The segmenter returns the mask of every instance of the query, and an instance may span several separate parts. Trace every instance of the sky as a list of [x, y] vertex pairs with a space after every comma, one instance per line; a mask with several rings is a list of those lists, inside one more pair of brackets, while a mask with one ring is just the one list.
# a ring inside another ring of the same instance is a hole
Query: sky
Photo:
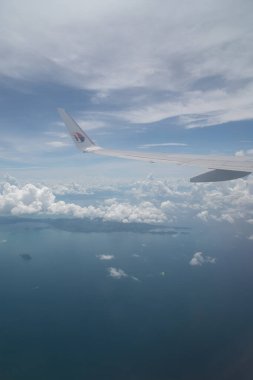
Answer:
[[57, 107], [65, 108], [96, 143], [106, 148], [172, 153], [215, 154], [253, 158], [253, 52], [252, 1], [218, 0], [92, 0], [46, 0], [39, 2], [28, 0], [1, 0], [0, 5], [0, 279], [0, 377], [7, 380], [52, 379], [111, 379], [180, 380], [189, 379], [252, 380], [252, 330], [253, 175], [238, 180], [216, 183], [191, 183], [188, 179], [203, 172], [202, 168], [159, 164], [81, 154], [74, 146], [57, 112]]
[[232, 155], [251, 155], [253, 147], [252, 122], [253, 115], [252, 22], [252, 2], [195, 0], [190, 3], [186, 1], [96, 1], [45, 1], [41, 4], [28, 0], [20, 2], [2, 0], [0, 7], [1, 34], [0, 47], [1, 51], [0, 76], [1, 93], [0, 98], [1, 111], [0, 120], [1, 142], [0, 146], [1, 168], [2, 175], [8, 173], [24, 180], [43, 178], [48, 180], [73, 179], [80, 178], [80, 170], [93, 180], [95, 174], [99, 179], [106, 173], [106, 178], [138, 178], [143, 172], [146, 176], [153, 171], [162, 176], [168, 175], [181, 177], [196, 173], [196, 169], [180, 169], [159, 165], [154, 169], [147, 164], [137, 163], [127, 163], [121, 160], [89, 157], [82, 157], [76, 152], [56, 111], [56, 107], [64, 107], [88, 132], [99, 145], [114, 148], [191, 153], [222, 153]]
[[173, 152], [246, 156], [253, 157], [253, 113], [252, 24], [251, 20], [252, 2], [246, 0], [241, 3], [232, 0], [218, 1], [141, 1], [73, 1], [44, 1], [42, 5], [25, 0], [21, 3], [17, 1], [2, 1], [0, 14], [2, 59], [0, 65], [1, 103], [0, 124], [1, 137], [0, 148], [0, 163], [1, 181], [0, 210], [3, 215], [24, 215], [101, 219], [105, 221], [152, 223], [183, 222], [192, 218], [206, 222], [244, 223], [245, 238], [251, 238], [253, 181], [250, 175], [245, 179], [213, 184], [189, 184], [189, 177], [202, 173], [203, 169], [193, 167], [146, 163], [82, 154], [75, 148], [57, 112], [57, 107], [64, 107], [99, 145], [110, 148], [158, 152]]

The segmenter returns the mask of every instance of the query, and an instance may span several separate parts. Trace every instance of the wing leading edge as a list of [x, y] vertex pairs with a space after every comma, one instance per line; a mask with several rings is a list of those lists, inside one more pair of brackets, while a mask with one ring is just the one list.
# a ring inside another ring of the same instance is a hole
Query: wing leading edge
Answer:
[[244, 177], [253, 172], [253, 161], [244, 157], [225, 156], [203, 155], [181, 154], [152, 153], [148, 153], [137, 151], [125, 151], [105, 149], [96, 145], [64, 109], [60, 108], [58, 111], [61, 118], [65, 124], [74, 142], [78, 149], [84, 152], [94, 153], [101, 156], [108, 156], [129, 159], [146, 161], [154, 163], [170, 163], [180, 165], [186, 165], [197, 166], [209, 169], [209, 171], [199, 175], [190, 179], [191, 182], [208, 182], [225, 181]]

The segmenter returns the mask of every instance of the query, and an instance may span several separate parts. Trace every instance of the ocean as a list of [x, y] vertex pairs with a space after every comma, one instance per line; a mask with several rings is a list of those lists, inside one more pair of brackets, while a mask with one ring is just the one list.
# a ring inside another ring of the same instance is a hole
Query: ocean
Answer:
[[[231, 237], [231, 230], [201, 234], [192, 226], [172, 226], [161, 227], [138, 224], [127, 224], [73, 219], [19, 218], [0, 218], [0, 380], [59, 380], [67, 379], [76, 380], [115, 379], [129, 380], [170, 380], [253, 379], [252, 353], [253, 321], [253, 305], [252, 301], [253, 279], [252, 275], [253, 259], [250, 242], [239, 237]], [[193, 256], [199, 250], [204, 257], [214, 258], [196, 265], [189, 265]]]

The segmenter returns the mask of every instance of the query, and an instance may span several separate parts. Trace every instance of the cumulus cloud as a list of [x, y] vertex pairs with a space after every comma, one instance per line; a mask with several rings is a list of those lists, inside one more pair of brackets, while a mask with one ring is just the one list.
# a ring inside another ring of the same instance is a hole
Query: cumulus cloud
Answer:
[[235, 156], [240, 157], [248, 156], [252, 156], [253, 154], [253, 149], [248, 149], [246, 150], [240, 150], [235, 153]]
[[244, 150], [240, 150], [236, 152], [235, 153], [236, 158], [237, 157], [241, 157], [245, 156], [245, 151]]
[[55, 198], [49, 188], [45, 187], [39, 188], [31, 184], [27, 184], [20, 187], [16, 185], [12, 185], [8, 183], [4, 183], [1, 190], [0, 197], [0, 212], [3, 214], [21, 215], [24, 214], [36, 214], [42, 212], [47, 212], [51, 206], [55, 202]]
[[125, 223], [159, 223], [166, 221], [166, 217], [164, 213], [156, 207], [150, 202], [142, 202], [138, 205], [134, 205], [127, 202], [119, 202], [116, 200], [108, 200], [104, 202], [104, 203], [97, 207], [92, 206], [82, 207], [78, 205], [70, 203], [66, 203], [63, 201], [54, 202], [48, 207], [47, 211], [54, 215], [63, 215], [84, 218], [86, 217], [91, 219], [100, 218], [107, 221], [119, 221]]
[[109, 269], [108, 267], [109, 276], [115, 279], [119, 280], [119, 279], [128, 277], [128, 276], [122, 269], [118, 268], [110, 267]]
[[[145, 179], [126, 184], [115, 184], [111, 191], [117, 194], [117, 198], [108, 198], [99, 201], [95, 194], [99, 194], [101, 200], [101, 184], [91, 187], [86, 184], [61, 184], [50, 187], [40, 184], [35, 185], [30, 183], [20, 186], [13, 178], [9, 178], [9, 182], [0, 183], [0, 214], [5, 215], [48, 215], [62, 217], [85, 218], [94, 219], [98, 218], [105, 221], [115, 221], [125, 223], [139, 223], [184, 225], [186, 220], [193, 220], [208, 223], [224, 223], [232, 225], [240, 221], [248, 225], [253, 223], [253, 178], [249, 177], [245, 180], [241, 179], [229, 182], [217, 184], [192, 184], [187, 181], [173, 181], [165, 179], [156, 179], [151, 176]], [[57, 200], [56, 194], [64, 195], [71, 199], [76, 199], [75, 194], [83, 194], [83, 201], [88, 193], [90, 204], [85, 206], [69, 201]], [[105, 191], [109, 190], [106, 186]]]
[[73, 182], [69, 183], [55, 183], [51, 185], [49, 185], [52, 190], [54, 194], [60, 195], [79, 194], [87, 194], [92, 193], [92, 190], [89, 189], [87, 185]]
[[10, 184], [13, 185], [17, 185], [18, 187], [18, 182], [15, 177], [8, 175], [10, 174], [5, 174], [3, 177], [4, 181], [5, 181]]
[[113, 259], [114, 259], [114, 255], [110, 255], [103, 254], [96, 256], [102, 261], [109, 261]]
[[10, 214], [15, 215], [42, 214], [83, 218], [89, 218], [91, 219], [100, 218], [107, 221], [119, 221], [125, 223], [160, 223], [166, 221], [166, 215], [160, 209], [150, 202], [144, 201], [136, 205], [128, 202], [120, 202], [115, 199], [108, 199], [96, 207], [92, 205], [86, 207], [82, 207], [78, 204], [61, 201], [57, 201], [55, 196], [49, 188], [45, 186], [40, 187], [32, 184], [27, 184], [23, 186], [13, 185], [5, 182], [1, 185], [0, 200], [0, 212], [6, 215]]
[[216, 263], [216, 259], [209, 256], [205, 256], [202, 252], [195, 252], [193, 256], [189, 263], [192, 266], [201, 266], [206, 263], [214, 264]]
[[175, 181], [168, 179], [158, 179], [151, 177], [134, 183], [128, 191], [137, 199], [155, 199], [155, 203], [164, 213], [167, 217], [167, 221], [176, 222], [183, 221], [187, 216], [206, 223], [213, 222], [234, 224], [238, 221], [249, 221], [253, 220], [253, 179], [250, 175], [246, 180], [242, 179], [220, 183], [192, 184], [185, 180], [179, 180]]

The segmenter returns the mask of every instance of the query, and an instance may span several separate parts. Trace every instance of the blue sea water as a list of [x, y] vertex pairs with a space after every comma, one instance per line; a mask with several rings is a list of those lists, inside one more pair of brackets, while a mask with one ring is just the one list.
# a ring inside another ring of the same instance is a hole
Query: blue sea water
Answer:
[[[186, 226], [160, 229], [153, 226], [104, 223], [97, 221], [2, 218], [1, 222], [0, 245], [0, 380], [109, 379], [158, 380], [253, 379], [253, 358], [253, 305], [252, 301], [253, 281], [253, 264], [252, 241], [232, 236], [229, 229], [207, 235]], [[193, 267], [188, 264], [194, 252], [202, 250], [208, 255], [216, 258], [216, 263]], [[110, 277], [108, 267], [121, 268], [127, 276], [118, 279]], [[98, 256], [103, 254], [115, 256], [111, 261], [101, 261]]]

